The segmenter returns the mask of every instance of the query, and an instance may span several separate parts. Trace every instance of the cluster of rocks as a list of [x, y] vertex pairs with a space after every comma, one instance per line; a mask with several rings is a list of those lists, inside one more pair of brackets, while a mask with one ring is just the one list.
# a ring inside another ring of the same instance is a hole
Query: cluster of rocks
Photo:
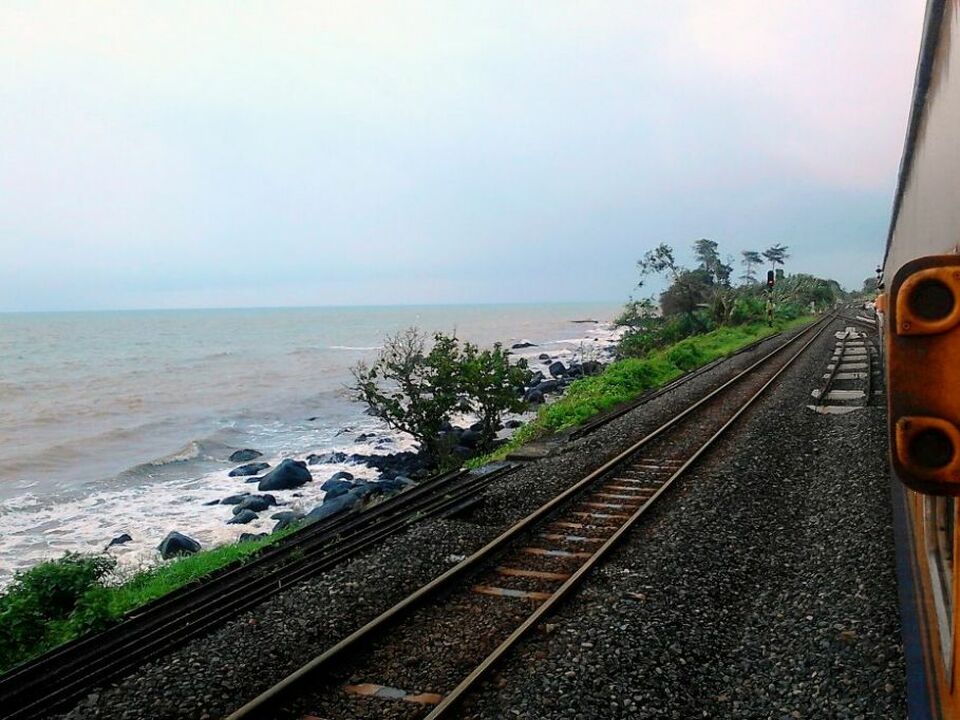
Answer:
[[[298, 523], [316, 521], [358, 508], [373, 498], [398, 492], [416, 480], [429, 476], [434, 470], [421, 453], [409, 451], [385, 453], [395, 442], [391, 436], [365, 432], [353, 439], [358, 443], [370, 443], [382, 453], [349, 453], [337, 450], [307, 455], [305, 460], [284, 459], [275, 467], [262, 460], [263, 452], [250, 448], [239, 449], [229, 456], [229, 461], [239, 465], [228, 472], [229, 477], [245, 478], [245, 483], [256, 483], [259, 494], [244, 492], [204, 503], [208, 505], [233, 505], [233, 512], [226, 524], [247, 524], [258, 519], [260, 513], [278, 505], [278, 500], [269, 492], [294, 490], [314, 480], [309, 466], [329, 464], [352, 464], [376, 469], [381, 477], [375, 482], [357, 480], [350, 472], [342, 471], [334, 474], [320, 488], [326, 493], [322, 502], [307, 513], [296, 510], [279, 510], [270, 517], [276, 521], [272, 533]], [[543, 367], [533, 371], [529, 380], [519, 392], [524, 402], [533, 405], [545, 403], [548, 395], [561, 395], [574, 380], [601, 373], [606, 364], [595, 360], [565, 363], [558, 357], [542, 352], [537, 359]], [[441, 436], [454, 457], [465, 460], [477, 455], [482, 438], [482, 426], [478, 422], [468, 427], [459, 427], [447, 422], [441, 430]], [[202, 549], [199, 542], [180, 532], [173, 531], [156, 547], [164, 559], [194, 553]], [[112, 539], [106, 548], [123, 544], [133, 539], [125, 533]], [[239, 538], [240, 542], [265, 537], [268, 533], [242, 533]], [[515, 429], [523, 424], [519, 419], [507, 420], [499, 429]], [[514, 350], [536, 347], [535, 343], [524, 341], [511, 345]], [[497, 439], [494, 445], [504, 443], [506, 439]]]
[[531, 404], [540, 404], [545, 402], [547, 394], [562, 394], [573, 381], [585, 377], [599, 374], [605, 366], [602, 362], [591, 360], [566, 364], [560, 360], [552, 357], [545, 352], [539, 355], [540, 362], [545, 366], [546, 374], [541, 370], [534, 371], [528, 384], [524, 389], [523, 400]]
[[[308, 466], [324, 463], [356, 463], [375, 467], [383, 473], [378, 481], [359, 480], [349, 471], [336, 472], [320, 486], [325, 494], [322, 502], [307, 513], [297, 510], [278, 510], [269, 517], [276, 522], [271, 532], [277, 532], [296, 524], [317, 521], [360, 508], [374, 499], [394, 494], [415, 483], [408, 474], [418, 476], [425, 472], [426, 466], [420, 454], [409, 452], [386, 455], [362, 455], [334, 451], [321, 455], [312, 454], [304, 461], [286, 458], [264, 475], [258, 474], [271, 466], [266, 462], [247, 463], [229, 471], [229, 477], [247, 477], [246, 483], [257, 483], [258, 493], [242, 492], [205, 503], [205, 505], [233, 505], [232, 514], [226, 524], [247, 524], [260, 518], [260, 514], [280, 504], [275, 496], [266, 491], [281, 491], [294, 490], [314, 480]], [[201, 550], [201, 543], [180, 531], [171, 531], [156, 548], [164, 559], [193, 554]], [[252, 449], [243, 449], [231, 454], [230, 461], [245, 462], [261, 457], [262, 453]], [[239, 542], [266, 538], [270, 533], [241, 533]], [[132, 541], [131, 535], [125, 533], [112, 539], [107, 548]]]

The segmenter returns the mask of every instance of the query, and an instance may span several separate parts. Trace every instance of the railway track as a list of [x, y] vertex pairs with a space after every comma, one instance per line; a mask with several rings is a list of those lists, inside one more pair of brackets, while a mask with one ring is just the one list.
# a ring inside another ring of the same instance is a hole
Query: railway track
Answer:
[[585, 580], [589, 573], [657, 501], [740, 416], [832, 323], [833, 315], [814, 324], [769, 353], [505, 531], [474, 554], [418, 590], [228, 716], [228, 720], [275, 717], [347, 718], [426, 718], [430, 720], [446, 717], [513, 646]]
[[[848, 324], [844, 329], [836, 333], [837, 340], [833, 354], [820, 383], [811, 393], [814, 402], [807, 407], [821, 414], [845, 414], [871, 405], [873, 401], [875, 381], [873, 375], [877, 372], [878, 352], [868, 331]], [[841, 314], [838, 319], [853, 324], [854, 319]]]
[[102, 633], [80, 638], [0, 676], [0, 717], [21, 720], [46, 717], [101, 685], [213, 629], [298, 582], [327, 569], [424, 518], [454, 513], [474, 499], [485, 487], [517, 466], [505, 463], [486, 472], [457, 471], [432, 478], [361, 513], [339, 516], [309, 525], [247, 563], [229, 567], [202, 583], [185, 587], [135, 611], [123, 621]]

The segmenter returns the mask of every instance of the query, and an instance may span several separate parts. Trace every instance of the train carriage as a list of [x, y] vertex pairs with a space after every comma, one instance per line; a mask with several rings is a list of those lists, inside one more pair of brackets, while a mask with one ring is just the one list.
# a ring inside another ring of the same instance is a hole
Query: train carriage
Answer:
[[960, 664], [958, 656], [957, 497], [960, 493], [960, 0], [928, 0], [911, 109], [883, 265], [878, 306], [884, 347], [891, 465], [895, 479], [893, 494], [898, 546], [898, 570], [907, 667], [908, 705], [910, 718], [960, 718]]

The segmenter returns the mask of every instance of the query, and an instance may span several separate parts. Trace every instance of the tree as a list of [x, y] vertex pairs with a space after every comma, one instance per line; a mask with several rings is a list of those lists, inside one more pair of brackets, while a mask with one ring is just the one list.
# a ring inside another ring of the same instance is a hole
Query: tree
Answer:
[[428, 353], [426, 335], [417, 328], [410, 328], [386, 339], [382, 350], [372, 366], [360, 361], [353, 369], [354, 385], [350, 388], [354, 399], [367, 404], [372, 413], [393, 428], [412, 435], [428, 459], [435, 464], [444, 464], [454, 443], [451, 435], [443, 432], [451, 412], [466, 403], [467, 408], [478, 415], [481, 428], [478, 449], [485, 450], [491, 447], [504, 412], [523, 410], [522, 393], [531, 376], [525, 360], [511, 364], [509, 351], [497, 343], [490, 349], [482, 349], [470, 343], [461, 346], [457, 338], [438, 333], [433, 336], [433, 343]]
[[677, 264], [675, 260], [672, 247], [664, 243], [662, 243], [655, 248], [647, 252], [637, 263], [641, 277], [637, 285], [642, 288], [645, 276], [664, 274], [669, 276], [671, 280], [676, 281], [679, 274], [682, 270]]
[[515, 363], [510, 363], [510, 352], [504, 349], [501, 343], [497, 343], [490, 349], [482, 350], [468, 342], [464, 345], [461, 361], [460, 387], [472, 410], [479, 417], [481, 439], [478, 445], [481, 450], [490, 449], [501, 426], [502, 414], [507, 411], [519, 412], [526, 409], [522, 397], [524, 387], [529, 382], [530, 376], [526, 361], [522, 359]]
[[435, 334], [433, 347], [427, 352], [427, 336], [417, 328], [410, 328], [386, 338], [383, 348], [372, 366], [360, 361], [352, 370], [354, 382], [350, 389], [355, 399], [368, 405], [370, 412], [393, 428], [410, 434], [419, 444], [422, 450], [431, 461], [438, 463], [444, 460], [450, 448], [441, 436], [441, 431], [450, 413], [459, 403], [461, 352], [458, 339], [439, 333]]
[[760, 253], [754, 250], [746, 250], [741, 252], [742, 258], [741, 263], [745, 269], [740, 278], [747, 284], [752, 284], [756, 282], [754, 267], [762, 264], [763, 259]]
[[784, 265], [786, 260], [791, 256], [787, 253], [788, 247], [781, 245], [778, 243], [763, 251], [763, 257], [769, 261], [772, 269], [776, 269], [776, 265]]
[[702, 237], [694, 243], [694, 253], [699, 263], [699, 269], [707, 273], [711, 283], [721, 286], [729, 286], [729, 279], [732, 272], [732, 267], [722, 261], [718, 250], [719, 246], [716, 242]]

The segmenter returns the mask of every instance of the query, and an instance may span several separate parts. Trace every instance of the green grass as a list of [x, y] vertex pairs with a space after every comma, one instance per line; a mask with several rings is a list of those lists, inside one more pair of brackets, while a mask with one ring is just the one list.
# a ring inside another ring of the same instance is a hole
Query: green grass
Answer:
[[[5, 671], [57, 646], [90, 632], [104, 629], [120, 620], [128, 613], [191, 583], [200, 580], [229, 565], [248, 561], [263, 548], [291, 534], [296, 528], [287, 528], [266, 538], [228, 545], [201, 552], [119, 578], [112, 574], [114, 559], [105, 555], [68, 555], [57, 560], [44, 562], [17, 576], [0, 598], [0, 673]], [[61, 602], [51, 604], [50, 597], [57, 597]]]
[[632, 400], [648, 390], [662, 386], [688, 372], [719, 358], [724, 357], [763, 337], [809, 322], [810, 316], [776, 323], [772, 328], [763, 323], [757, 323], [721, 328], [705, 334], [687, 338], [669, 347], [652, 352], [642, 359], [626, 359], [612, 363], [599, 375], [578, 380], [570, 385], [563, 397], [541, 408], [536, 418], [518, 429], [509, 442], [492, 453], [468, 461], [467, 467], [478, 467], [491, 461], [500, 460], [517, 448], [536, 439], [582, 425], [592, 418], [621, 404]]

